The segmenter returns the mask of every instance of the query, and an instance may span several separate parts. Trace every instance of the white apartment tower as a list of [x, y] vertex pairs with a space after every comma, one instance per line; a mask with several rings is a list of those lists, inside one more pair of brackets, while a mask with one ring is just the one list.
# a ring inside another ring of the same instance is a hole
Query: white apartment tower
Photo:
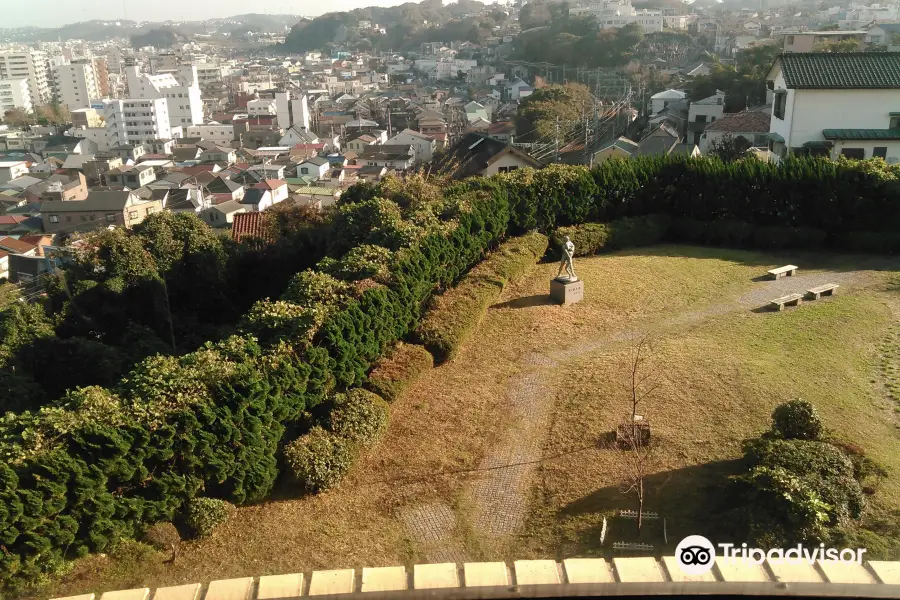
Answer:
[[132, 146], [158, 139], [171, 139], [174, 134], [168, 110], [168, 104], [165, 98], [148, 99], [104, 100], [103, 116], [104, 126], [73, 129], [73, 137], [90, 139], [96, 143], [101, 152], [117, 146], [128, 145]]
[[59, 102], [70, 109], [85, 108], [90, 108], [92, 99], [98, 99], [100, 96], [92, 62], [87, 60], [77, 60], [70, 64], [56, 66], [54, 74]]
[[0, 79], [0, 117], [11, 109], [18, 108], [30, 113], [34, 107], [31, 97], [28, 80], [24, 79]]
[[197, 125], [203, 123], [203, 107], [196, 66], [181, 66], [174, 72], [151, 75], [142, 73], [139, 66], [128, 66], [125, 70], [129, 98], [154, 99], [165, 99], [168, 105], [168, 113], [172, 127], [180, 126], [186, 129], [192, 125]]
[[305, 93], [301, 94], [299, 98], [293, 98], [291, 91], [280, 91], [275, 93], [275, 98], [277, 122], [278, 126], [284, 129], [288, 129], [294, 125], [298, 125], [303, 128], [308, 130], [310, 125], [310, 114], [308, 104], [308, 98]]
[[52, 100], [52, 93], [48, 71], [46, 54], [39, 51], [29, 51], [25, 52], [0, 52], [0, 79], [27, 79], [32, 101], [35, 106], [47, 104]]

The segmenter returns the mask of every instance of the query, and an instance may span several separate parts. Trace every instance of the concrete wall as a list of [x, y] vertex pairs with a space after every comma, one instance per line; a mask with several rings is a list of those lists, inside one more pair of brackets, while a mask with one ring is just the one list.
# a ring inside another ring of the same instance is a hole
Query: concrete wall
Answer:
[[[173, 600], [265, 600], [298, 598], [312, 596], [382, 592], [376, 598], [385, 598], [409, 590], [430, 590], [428, 598], [489, 598], [549, 597], [588, 594], [593, 596], [643, 593], [647, 595], [669, 594], [721, 594], [780, 595], [779, 587], [790, 583], [792, 595], [876, 596], [893, 597], [897, 591], [880, 585], [900, 586], [900, 562], [869, 561], [863, 565], [828, 561], [815, 563], [755, 563], [743, 560], [718, 558], [712, 570], [702, 575], [689, 576], [682, 573], [673, 557], [633, 557], [608, 560], [600, 558], [568, 558], [559, 563], [552, 560], [525, 560], [513, 562], [418, 564], [409, 569], [403, 566], [335, 570], [218, 580], [206, 585], [198, 583], [155, 589], [141, 588], [103, 593], [99, 600]], [[97, 600], [94, 592], [55, 600]], [[464, 588], [481, 588], [466, 593]]]

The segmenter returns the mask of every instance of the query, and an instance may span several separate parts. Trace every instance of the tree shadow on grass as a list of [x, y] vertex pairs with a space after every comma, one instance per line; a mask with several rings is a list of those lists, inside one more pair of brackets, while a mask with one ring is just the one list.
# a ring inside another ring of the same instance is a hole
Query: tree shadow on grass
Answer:
[[490, 307], [491, 309], [510, 308], [515, 309], [528, 308], [553, 304], [552, 303], [549, 294], [535, 294], [537, 295], [525, 296], [516, 298], [500, 303], [495, 304]]
[[[720, 461], [653, 474], [645, 478], [646, 497], [643, 511], [658, 513], [659, 520], [644, 519], [646, 530], [639, 538], [636, 534], [636, 523], [632, 520], [610, 516], [608, 534], [604, 544], [599, 546], [602, 515], [614, 515], [619, 509], [636, 510], [638, 502], [633, 494], [623, 494], [617, 485], [601, 488], [560, 508], [556, 516], [568, 532], [569, 543], [565, 553], [577, 552], [583, 554], [608, 554], [614, 541], [644, 541], [655, 545], [654, 553], [672, 552], [680, 540], [689, 535], [704, 535], [715, 542], [733, 540], [733, 531], [726, 522], [717, 517], [728, 508], [725, 497], [728, 477], [742, 472], [741, 460]], [[663, 518], [665, 522], [667, 544], [663, 543], [662, 526]]]

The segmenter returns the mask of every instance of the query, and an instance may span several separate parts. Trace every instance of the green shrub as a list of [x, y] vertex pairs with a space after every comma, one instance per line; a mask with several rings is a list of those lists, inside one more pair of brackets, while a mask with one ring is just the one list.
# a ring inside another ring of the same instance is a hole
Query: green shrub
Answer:
[[777, 250], [789, 248], [813, 248], [821, 245], [827, 235], [824, 231], [809, 227], [765, 226], [756, 229], [753, 236], [753, 246], [768, 250]]
[[900, 250], [900, 233], [894, 232], [876, 232], [864, 231], [862, 232], [851, 232], [845, 235], [842, 241], [842, 246], [850, 250], [863, 252], [886, 253], [893, 253]]
[[826, 442], [795, 439], [760, 439], [745, 444], [745, 459], [752, 469], [759, 467], [771, 469], [783, 469], [812, 490], [827, 505], [825, 510], [829, 517], [827, 525], [842, 524], [860, 517], [865, 503], [861, 486], [856, 478], [853, 464], [840, 448]]
[[314, 427], [309, 432], [286, 446], [284, 450], [285, 460], [297, 482], [309, 492], [321, 492], [337, 486], [350, 469], [357, 455], [356, 446], [350, 441], [336, 434], [319, 427]]
[[202, 497], [197, 497], [190, 500], [187, 504], [184, 517], [186, 527], [196, 537], [206, 537], [211, 535], [216, 528], [227, 520], [231, 504], [221, 499]]
[[350, 285], [328, 274], [310, 269], [308, 269], [292, 277], [287, 289], [281, 297], [282, 300], [307, 308], [312, 308], [316, 306], [321, 306], [337, 308], [348, 302], [350, 293]]
[[783, 439], [818, 440], [823, 428], [821, 420], [815, 408], [810, 402], [800, 399], [796, 399], [782, 404], [775, 408], [772, 414], [772, 433]]
[[354, 443], [364, 446], [371, 445], [381, 437], [386, 429], [388, 422], [389, 409], [387, 404], [381, 397], [367, 390], [356, 388], [343, 393], [336, 394], [333, 400], [333, 405], [327, 417], [327, 426], [330, 431]]
[[497, 300], [506, 284], [523, 276], [546, 251], [547, 237], [533, 233], [506, 242], [475, 268], [454, 288], [432, 299], [429, 309], [415, 333], [415, 337], [434, 357], [437, 364], [451, 360], [475, 329], [491, 304]]
[[740, 247], [748, 245], [753, 238], [755, 228], [750, 224], [745, 222], [733, 220], [724, 220], [707, 223], [704, 229], [704, 242], [714, 245], [733, 247]]
[[170, 522], [160, 522], [152, 525], [143, 535], [142, 541], [160, 551], [170, 551], [178, 546], [182, 540], [177, 528]]
[[655, 244], [662, 240], [671, 225], [672, 219], [667, 215], [656, 214], [642, 217], [624, 218], [609, 223], [610, 233], [608, 244], [609, 249], [617, 250], [625, 248], [645, 246]]
[[652, 215], [644, 217], [624, 218], [607, 223], [590, 223], [558, 228], [553, 235], [554, 248], [561, 249], [565, 236], [569, 237], [575, 246], [575, 256], [593, 255], [599, 252], [655, 244], [662, 240], [671, 225], [671, 219], [663, 215]]
[[575, 246], [575, 256], [586, 256], [595, 254], [607, 248], [610, 236], [610, 225], [605, 223], [587, 223], [583, 224], [558, 228], [553, 235], [553, 247], [560, 250], [567, 235]]
[[366, 384], [368, 388], [389, 402], [393, 402], [400, 397], [409, 385], [434, 366], [434, 358], [422, 345], [398, 343], [394, 348], [379, 359], [370, 373]]
[[673, 219], [672, 225], [669, 231], [669, 237], [674, 241], [689, 244], [701, 244], [705, 242], [706, 238], [706, 229], [707, 223], [690, 218], [684, 217]]

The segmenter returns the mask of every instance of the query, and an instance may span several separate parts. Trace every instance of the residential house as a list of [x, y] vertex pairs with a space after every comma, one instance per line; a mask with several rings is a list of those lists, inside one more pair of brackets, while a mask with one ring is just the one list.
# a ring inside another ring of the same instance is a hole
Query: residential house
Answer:
[[226, 227], [233, 224], [235, 215], [247, 212], [248, 207], [235, 200], [229, 200], [224, 202], [212, 205], [200, 212], [200, 218], [212, 227], [217, 228]]
[[435, 166], [436, 172], [448, 174], [457, 179], [473, 176], [489, 176], [499, 173], [509, 172], [521, 168], [542, 168], [544, 165], [520, 149], [480, 133], [467, 133], [448, 149]]
[[346, 145], [347, 150], [354, 151], [361, 154], [366, 147], [377, 144], [377, 138], [369, 133], [365, 133], [355, 137], [347, 142]]
[[688, 95], [684, 91], [672, 89], [668, 89], [651, 96], [651, 114], [655, 114], [659, 113], [669, 106], [672, 103], [678, 103], [686, 101]]
[[28, 202], [35, 203], [51, 200], [82, 200], [87, 197], [88, 189], [86, 178], [83, 173], [77, 172], [72, 176], [60, 173], [52, 175], [42, 182], [26, 188], [24, 195]]
[[141, 143], [133, 146], [127, 145], [123, 145], [115, 146], [109, 149], [109, 153], [120, 157], [124, 161], [136, 161], [142, 157], [143, 155], [148, 153], [146, 148]]
[[869, 28], [867, 32], [867, 41], [873, 45], [884, 46], [890, 51], [895, 52], [900, 50], [900, 23], [881, 23]]
[[535, 90], [521, 79], [517, 77], [506, 86], [507, 96], [511, 101], [517, 101], [531, 94]]
[[318, 136], [314, 133], [304, 128], [298, 123], [286, 130], [284, 135], [279, 142], [279, 146], [294, 146], [298, 144], [315, 144], [319, 142]]
[[471, 101], [464, 106], [467, 123], [471, 124], [475, 121], [479, 119], [490, 123], [490, 118], [484, 105], [477, 102]]
[[714, 143], [729, 135], [735, 138], [741, 137], [747, 140], [754, 147], [767, 148], [769, 141], [768, 135], [771, 118], [769, 114], [757, 111], [743, 111], [738, 113], [729, 113], [707, 126], [702, 135], [699, 143], [700, 153], [707, 154]]
[[410, 129], [405, 129], [387, 141], [387, 145], [410, 145], [413, 149], [414, 164], [421, 164], [430, 162], [434, 153], [436, 146], [435, 140], [428, 136]]
[[282, 180], [264, 180], [245, 191], [244, 197], [241, 199], [240, 203], [247, 207], [247, 212], [261, 212], [274, 205], [288, 198], [289, 193], [286, 181]]
[[225, 177], [218, 176], [205, 185], [207, 192], [211, 194], [227, 194], [231, 200], [239, 201], [243, 197], [245, 190], [243, 185], [230, 179]]
[[827, 155], [833, 158], [842, 155], [858, 159], [880, 157], [891, 163], [900, 161], [900, 52], [850, 52], [846, 53], [786, 53], [777, 57], [767, 75], [767, 86], [775, 93], [769, 131], [770, 149], [776, 157], [784, 157], [790, 152]]
[[17, 178], [28, 173], [29, 169], [25, 161], [0, 161], [0, 183], [6, 182]]
[[123, 166], [105, 173], [106, 186], [120, 186], [135, 189], [142, 187], [156, 180], [156, 176], [155, 171], [152, 166], [142, 164], [131, 166]]
[[635, 155], [648, 156], [656, 156], [685, 153], [695, 157], [700, 155], [699, 149], [695, 144], [689, 143], [684, 143], [681, 135], [675, 130], [665, 125], [660, 125], [642, 138], [638, 144], [638, 149]]
[[19, 254], [27, 256], [35, 256], [38, 254], [38, 250], [37, 246], [18, 239], [6, 236], [7, 237], [0, 237], [0, 251], [13, 254]]
[[383, 166], [399, 170], [404, 170], [413, 166], [414, 160], [414, 152], [412, 146], [408, 144], [386, 145], [367, 146], [357, 159], [362, 165], [373, 166]]
[[316, 156], [308, 159], [298, 164], [296, 169], [298, 177], [303, 176], [310, 176], [317, 180], [322, 179], [329, 173], [330, 167], [330, 163], [328, 159], [320, 156]]
[[358, 181], [364, 181], [376, 183], [382, 179], [387, 173], [387, 168], [383, 166], [363, 166], [357, 169], [356, 173]]
[[433, 111], [424, 111], [416, 117], [416, 122], [418, 130], [424, 134], [445, 134], [447, 131], [447, 124], [441, 114]]
[[143, 200], [132, 191], [92, 190], [84, 201], [56, 201], [44, 202], [41, 206], [41, 219], [46, 233], [87, 231], [114, 226], [122, 226], [130, 228], [141, 222], [150, 215], [163, 209], [159, 200]]
[[612, 158], [628, 159], [637, 154], [639, 147], [638, 143], [631, 140], [625, 137], [618, 137], [615, 141], [594, 153], [592, 160], [592, 164], [600, 164]]
[[233, 216], [232, 239], [237, 242], [244, 240], [246, 241], [254, 239], [267, 241], [271, 241], [271, 235], [265, 226], [264, 217], [260, 212], [245, 212], [234, 214]]
[[144, 144], [151, 154], [166, 155], [172, 154], [176, 143], [175, 139], [155, 139], [145, 142]]
[[340, 188], [311, 186], [291, 186], [290, 196], [293, 201], [303, 205], [310, 205], [320, 209], [330, 206], [336, 203], [341, 194]]
[[202, 188], [197, 187], [195, 188], [183, 188], [168, 190], [154, 190], [154, 192], [166, 192], [167, 196], [163, 205], [166, 210], [175, 213], [188, 212], [199, 214], [205, 209], [209, 207], [210, 203], [206, 198]]
[[688, 119], [686, 136], [688, 141], [697, 146], [700, 142], [702, 133], [709, 123], [713, 123], [718, 119], [722, 118], [724, 111], [725, 91], [717, 90], [715, 94], [706, 98], [691, 102], [688, 109]]
[[231, 148], [220, 146], [216, 146], [203, 150], [200, 154], [199, 159], [203, 162], [210, 162], [223, 163], [230, 165], [236, 162], [236, 151]]
[[488, 126], [487, 135], [502, 142], [512, 142], [513, 135], [515, 134], [515, 124], [511, 121], [500, 121], [502, 122], [492, 123]]
[[794, 32], [782, 34], [783, 42], [783, 51], [793, 53], [798, 52], [803, 53], [816, 51], [820, 45], [826, 43], [835, 43], [851, 39], [859, 41], [861, 45], [867, 36], [867, 32], [862, 30], [855, 31], [839, 30], [832, 31], [816, 31]]

